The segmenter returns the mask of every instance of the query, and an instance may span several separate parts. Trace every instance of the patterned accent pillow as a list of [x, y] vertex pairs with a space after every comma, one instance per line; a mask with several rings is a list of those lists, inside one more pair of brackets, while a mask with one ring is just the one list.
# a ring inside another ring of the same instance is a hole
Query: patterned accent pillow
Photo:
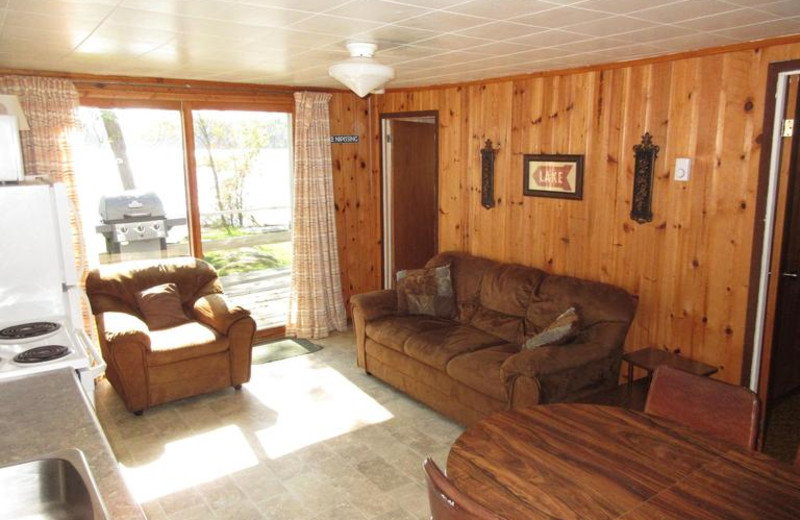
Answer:
[[399, 271], [396, 276], [396, 282], [399, 314], [408, 314], [427, 315], [445, 318], [452, 318], [455, 314], [455, 301], [451, 275], [450, 264], [440, 267]]
[[537, 334], [531, 337], [523, 344], [523, 348], [532, 349], [544, 346], [557, 345], [563, 344], [576, 336], [579, 331], [579, 315], [574, 307], [570, 307], [556, 318], [553, 322]]

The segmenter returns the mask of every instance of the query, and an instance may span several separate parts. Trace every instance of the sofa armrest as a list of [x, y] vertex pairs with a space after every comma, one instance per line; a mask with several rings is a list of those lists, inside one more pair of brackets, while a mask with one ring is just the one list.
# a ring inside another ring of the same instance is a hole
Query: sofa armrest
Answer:
[[503, 363], [502, 368], [503, 373], [514, 373], [531, 377], [537, 377], [555, 373], [574, 368], [609, 356], [609, 350], [607, 346], [593, 343], [573, 344], [541, 347], [533, 349], [524, 349], [510, 357]]
[[104, 340], [109, 344], [119, 344], [123, 342], [132, 342], [137, 343], [147, 350], [150, 350], [150, 344], [149, 329], [145, 322], [136, 316], [131, 314], [120, 312], [105, 312], [98, 315], [98, 319], [102, 324]]
[[250, 317], [249, 311], [237, 305], [233, 305], [224, 295], [216, 293], [206, 295], [197, 299], [193, 305], [192, 309], [195, 319], [211, 327], [219, 333], [225, 335], [229, 335], [230, 328], [239, 320]]
[[397, 298], [395, 290], [381, 290], [355, 295], [351, 297], [351, 310], [353, 325], [357, 346], [357, 365], [367, 371], [365, 350], [366, 340], [366, 326], [367, 322], [383, 317], [396, 314], [397, 310]]
[[371, 292], [358, 294], [351, 297], [351, 304], [353, 311], [358, 309], [366, 322], [397, 313], [397, 296], [395, 290], [382, 290]]
[[[567, 400], [615, 385], [618, 378], [621, 350], [597, 343], [574, 344], [526, 349], [508, 358], [501, 367], [508, 398], [512, 406], [516, 403], [527, 405]], [[526, 396], [515, 395], [521, 387], [534, 387], [538, 390], [535, 403], [526, 402]], [[529, 380], [535, 380], [535, 385]]]

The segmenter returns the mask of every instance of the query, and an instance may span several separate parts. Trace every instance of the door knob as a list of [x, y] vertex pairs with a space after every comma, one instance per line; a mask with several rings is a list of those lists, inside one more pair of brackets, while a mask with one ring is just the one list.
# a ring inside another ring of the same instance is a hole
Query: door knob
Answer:
[[791, 278], [796, 278], [800, 277], [800, 274], [799, 274], [795, 272], [784, 272], [780, 274], [782, 275], [780, 276]]

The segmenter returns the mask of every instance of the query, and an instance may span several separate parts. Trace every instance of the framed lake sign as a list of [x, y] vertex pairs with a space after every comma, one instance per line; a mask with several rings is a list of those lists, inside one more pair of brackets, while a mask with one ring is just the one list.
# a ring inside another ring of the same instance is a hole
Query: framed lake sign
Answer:
[[583, 155], [535, 155], [527, 154], [523, 156], [524, 168], [523, 191], [524, 196], [533, 196], [572, 199], [582, 200], [583, 176]]

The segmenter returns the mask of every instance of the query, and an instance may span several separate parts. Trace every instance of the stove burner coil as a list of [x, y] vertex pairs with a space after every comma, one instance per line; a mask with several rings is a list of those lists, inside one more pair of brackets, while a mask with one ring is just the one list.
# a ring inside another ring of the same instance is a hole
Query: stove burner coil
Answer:
[[12, 360], [17, 363], [28, 364], [44, 362], [58, 359], [67, 355], [71, 352], [68, 347], [59, 345], [46, 345], [32, 348], [16, 355]]
[[57, 330], [61, 327], [58, 323], [50, 322], [32, 322], [11, 326], [0, 330], [0, 339], [23, 339], [45, 335]]

